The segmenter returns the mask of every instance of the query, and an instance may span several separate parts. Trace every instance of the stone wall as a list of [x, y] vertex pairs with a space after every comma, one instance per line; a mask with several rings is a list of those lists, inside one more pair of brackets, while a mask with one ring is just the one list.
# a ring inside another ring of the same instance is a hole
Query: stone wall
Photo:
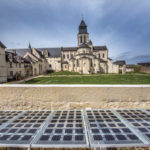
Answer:
[[33, 85], [35, 86], [27, 85], [1, 85], [0, 88], [0, 110], [46, 110], [53, 109], [51, 110], [60, 109], [71, 109], [94, 108], [146, 108], [150, 108], [150, 86], [88, 86], [83, 86], [65, 85], [67, 86], [57, 85], [46, 86], [42, 85], [40, 86]]

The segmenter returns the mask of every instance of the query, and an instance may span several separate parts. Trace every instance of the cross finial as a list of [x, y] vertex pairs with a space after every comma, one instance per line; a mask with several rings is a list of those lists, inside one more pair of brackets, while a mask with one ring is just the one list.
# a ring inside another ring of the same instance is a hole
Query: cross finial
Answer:
[[83, 12], [82, 14], [82, 21], [84, 19]]

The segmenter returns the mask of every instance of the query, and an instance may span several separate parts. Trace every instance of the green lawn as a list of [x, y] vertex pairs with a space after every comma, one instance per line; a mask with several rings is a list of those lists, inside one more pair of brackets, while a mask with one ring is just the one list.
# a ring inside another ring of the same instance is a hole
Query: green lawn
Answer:
[[77, 72], [73, 72], [65, 71], [59, 71], [61, 72], [56, 72], [48, 74], [46, 75], [81, 75]]
[[25, 82], [25, 84], [150, 84], [150, 75], [148, 74], [130, 74], [120, 75], [122, 74], [117, 75], [113, 74], [102, 74], [100, 75], [87, 75], [67, 76], [50, 76], [46, 75], [46, 76], [33, 79]]

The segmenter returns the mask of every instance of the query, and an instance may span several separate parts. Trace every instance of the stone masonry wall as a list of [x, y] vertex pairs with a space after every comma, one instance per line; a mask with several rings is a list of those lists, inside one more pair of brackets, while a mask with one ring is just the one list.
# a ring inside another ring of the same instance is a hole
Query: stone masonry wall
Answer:
[[35, 87], [37, 86], [32, 87], [22, 86], [23, 87], [0, 86], [0, 110], [48, 110], [53, 109], [51, 110], [62, 109], [60, 110], [67, 109], [73, 109], [96, 108], [131, 108], [150, 108], [150, 87], [95, 87], [44, 87], [46, 86], [40, 87]]

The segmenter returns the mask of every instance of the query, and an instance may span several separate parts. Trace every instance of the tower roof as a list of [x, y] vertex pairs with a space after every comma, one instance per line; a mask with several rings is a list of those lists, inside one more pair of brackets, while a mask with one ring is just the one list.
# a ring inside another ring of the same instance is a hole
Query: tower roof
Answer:
[[79, 34], [88, 34], [87, 30], [87, 26], [82, 18], [80, 25], [79, 26]]
[[80, 26], [84, 27], [88, 27], [87, 26], [82, 18], [80, 25]]

